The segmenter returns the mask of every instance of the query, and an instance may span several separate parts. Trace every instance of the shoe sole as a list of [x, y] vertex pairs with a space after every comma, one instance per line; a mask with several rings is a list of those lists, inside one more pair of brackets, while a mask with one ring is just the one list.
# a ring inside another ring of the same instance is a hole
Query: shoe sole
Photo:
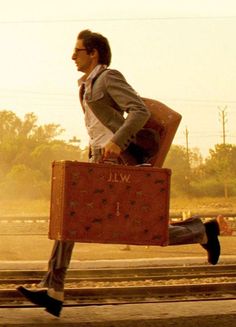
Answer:
[[52, 306], [53, 305], [48, 305], [44, 303], [40, 303], [35, 301], [34, 300], [28, 293], [28, 290], [21, 286], [19, 286], [18, 288], [17, 286], [17, 291], [29, 301], [35, 305], [41, 307], [45, 308], [45, 311], [53, 315], [54, 316], [59, 317], [62, 309], [62, 304], [61, 307], [59, 309], [55, 310]]

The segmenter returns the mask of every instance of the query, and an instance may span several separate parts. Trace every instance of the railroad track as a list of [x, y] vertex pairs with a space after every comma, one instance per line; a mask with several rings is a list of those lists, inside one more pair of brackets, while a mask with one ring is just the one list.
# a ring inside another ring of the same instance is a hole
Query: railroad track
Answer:
[[[65, 288], [65, 306], [78, 306], [141, 303], [169, 302], [178, 301], [202, 301], [236, 299], [236, 265], [228, 265], [206, 266], [199, 266], [144, 268], [103, 269], [75, 270], [69, 270], [67, 276]], [[28, 286], [33, 283], [37, 284], [41, 279], [45, 272], [43, 271], [0, 271], [0, 307], [31, 307], [32, 305], [28, 302], [16, 291], [16, 287], [21, 284]]]

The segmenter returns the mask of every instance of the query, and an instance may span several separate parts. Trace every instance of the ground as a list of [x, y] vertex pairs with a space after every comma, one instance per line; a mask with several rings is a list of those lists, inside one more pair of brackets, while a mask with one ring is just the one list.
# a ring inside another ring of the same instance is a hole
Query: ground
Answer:
[[[98, 260], [121, 259], [153, 258], [193, 257], [202, 257], [206, 255], [205, 250], [197, 244], [189, 245], [170, 246], [166, 247], [154, 246], [147, 247], [143, 246], [131, 246], [129, 251], [125, 250], [125, 245], [96, 244], [80, 243], [76, 243], [73, 253], [72, 260]], [[0, 261], [11, 260], [47, 260], [51, 251], [53, 245], [53, 241], [49, 240], [46, 235], [44, 236], [25, 236], [27, 237], [19, 236], [1, 236], [0, 241]], [[222, 236], [220, 239], [222, 250], [222, 255], [236, 255], [236, 236], [229, 236], [231, 237]]]

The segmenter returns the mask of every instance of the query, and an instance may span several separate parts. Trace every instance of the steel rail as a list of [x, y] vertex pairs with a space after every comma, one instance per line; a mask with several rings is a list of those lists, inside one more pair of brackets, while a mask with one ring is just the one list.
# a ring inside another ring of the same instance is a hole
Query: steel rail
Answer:
[[[95, 305], [134, 303], [150, 303], [172, 301], [191, 301], [236, 299], [236, 276], [235, 269], [236, 265], [219, 265], [214, 267], [210, 266], [167, 267], [147, 268], [98, 269], [80, 270], [69, 270], [65, 290], [66, 306]], [[30, 306], [20, 294], [16, 291], [15, 287], [24, 280], [28, 283], [33, 280], [38, 281], [45, 271], [8, 271], [0, 271], [0, 275], [2, 286], [10, 282], [10, 289], [0, 289], [0, 307], [14, 307]], [[154, 285], [135, 286], [130, 286], [129, 282], [141, 281], [147, 279], [153, 281]], [[155, 285], [155, 280], [167, 280], [170, 280], [172, 285], [167, 284]], [[106, 287], [100, 287], [97, 282], [108, 281], [110, 284]], [[80, 286], [80, 281], [85, 282], [95, 282], [94, 286], [89, 285]], [[117, 281], [128, 281], [126, 286], [115, 284]], [[218, 279], [224, 277], [223, 282]], [[81, 277], [77, 278], [78, 274]]]
[[[191, 278], [210, 277], [236, 277], [236, 264], [220, 264], [216, 266], [202, 265], [178, 266], [145, 267], [123, 268], [89, 269], [69, 269], [67, 273], [67, 277], [66, 281], [70, 282], [73, 281], [107, 281], [130, 280], [142, 280], [148, 278], [164, 280], [169, 279]], [[45, 270], [0, 270], [0, 283], [10, 283], [20, 281], [25, 281], [29, 283], [30, 279], [36, 281], [42, 279], [45, 273]]]
[[[199, 301], [222, 300], [231, 300], [236, 298], [236, 283], [210, 283], [206, 284], [186, 285], [166, 285], [146, 287], [147, 286], [123, 287], [112, 287], [90, 288], [77, 288], [65, 289], [65, 306], [104, 305], [144, 303], [153, 303], [181, 301]], [[2, 289], [0, 292], [0, 307], [31, 307], [19, 293], [15, 290], [8, 290]]]

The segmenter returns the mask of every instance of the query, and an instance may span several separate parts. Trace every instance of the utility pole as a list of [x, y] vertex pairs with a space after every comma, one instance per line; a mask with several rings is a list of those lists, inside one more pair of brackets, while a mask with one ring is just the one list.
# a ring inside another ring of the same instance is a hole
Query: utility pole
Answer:
[[227, 114], [226, 109], [227, 111], [227, 106], [223, 106], [225, 107], [222, 109], [218, 105], [218, 108], [220, 112], [219, 111], [220, 120], [222, 123], [222, 133], [223, 143], [225, 146], [226, 142], [226, 123], [228, 122], [227, 119]]
[[190, 165], [189, 148], [189, 132], [187, 126], [185, 129], [184, 135], [185, 133], [186, 147], [186, 152], [187, 164], [188, 166], [185, 172], [185, 187], [188, 195], [189, 193], [190, 182], [191, 170]]
[[189, 132], [187, 128], [187, 126], [184, 133], [185, 134], [186, 146], [186, 153], [188, 162], [189, 164], [189, 145], [188, 140]]
[[70, 143], [75, 143], [76, 144], [77, 143], [79, 145], [81, 141], [80, 139], [79, 139], [75, 136], [73, 136], [72, 139], [69, 140]]
[[[221, 107], [218, 106], [220, 118], [220, 121], [222, 121], [222, 129], [223, 145], [227, 144], [226, 143], [226, 128], [227, 118], [227, 114], [226, 109], [227, 111], [227, 106], [224, 106], [222, 110]], [[224, 191], [225, 199], [229, 198], [228, 197], [228, 183], [227, 178], [224, 178], [223, 182], [224, 186]]]

